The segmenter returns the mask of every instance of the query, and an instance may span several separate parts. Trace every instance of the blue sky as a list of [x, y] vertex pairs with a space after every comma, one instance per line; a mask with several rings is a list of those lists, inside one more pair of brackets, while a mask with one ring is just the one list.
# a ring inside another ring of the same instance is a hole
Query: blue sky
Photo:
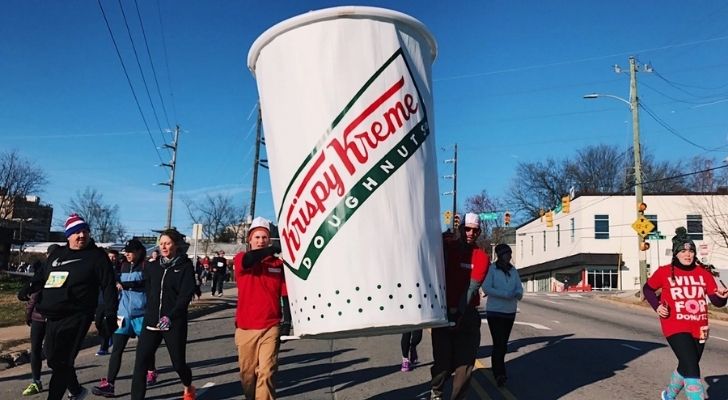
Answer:
[[[483, 190], [496, 197], [506, 194], [517, 163], [567, 157], [588, 144], [609, 143], [626, 149], [632, 142], [631, 119], [627, 106], [612, 99], [584, 100], [582, 95], [593, 92], [629, 97], [629, 75], [613, 73], [614, 63], [626, 68], [630, 54], [659, 73], [639, 73], [641, 101], [678, 133], [705, 148], [720, 150], [707, 152], [680, 139], [642, 112], [641, 119], [642, 142], [658, 160], [706, 156], [724, 160], [728, 154], [728, 6], [720, 1], [620, 1], [580, 1], [356, 2], [401, 11], [421, 20], [434, 34], [440, 50], [433, 68], [435, 116], [440, 175], [450, 174], [449, 165], [441, 161], [451, 157], [454, 142], [459, 146], [458, 204]], [[122, 222], [132, 234], [144, 234], [166, 223], [167, 187], [153, 185], [167, 180], [167, 170], [154, 166], [160, 162], [126, 79], [97, 2], [89, 0], [62, 2], [7, 0], [0, 17], [0, 150], [16, 149], [47, 172], [49, 183], [40, 198], [56, 207], [54, 219], [64, 220], [63, 207], [76, 192], [88, 186], [99, 190], [108, 203], [119, 205]], [[178, 122], [184, 130], [180, 140], [173, 224], [189, 234], [192, 226], [181, 199], [219, 193], [231, 194], [239, 204], [250, 202], [255, 118], [249, 117], [257, 99], [256, 83], [246, 66], [246, 54], [254, 40], [271, 25], [307, 11], [352, 3], [335, 1], [231, 1], [137, 0], [166, 112], [161, 107], [133, 0], [121, 0], [163, 131]], [[172, 138], [160, 130], [147, 97], [117, 0], [102, 2], [152, 136], [158, 146]], [[275, 218], [267, 173], [262, 171], [255, 214]], [[440, 192], [451, 190], [451, 180], [440, 180]], [[451, 197], [441, 197], [441, 210], [449, 208]], [[169, 161], [169, 154], [160, 149], [162, 160]]]

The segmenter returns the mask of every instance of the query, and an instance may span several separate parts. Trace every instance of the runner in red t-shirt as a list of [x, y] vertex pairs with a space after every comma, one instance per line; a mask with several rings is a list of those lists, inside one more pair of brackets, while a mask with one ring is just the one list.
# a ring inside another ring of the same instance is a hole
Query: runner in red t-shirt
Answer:
[[[658, 268], [643, 287], [644, 296], [659, 316], [663, 333], [679, 362], [677, 369], [673, 372], [667, 388], [660, 394], [663, 400], [675, 400], [684, 387], [688, 400], [704, 399], [704, 391], [701, 380], [699, 364], [709, 331], [708, 320], [708, 299], [716, 306], [723, 307], [728, 297], [728, 289], [718, 289], [714, 277], [703, 265], [698, 263], [695, 256], [696, 246], [688, 236], [685, 228], [681, 227], [676, 229], [676, 236], [672, 238], [673, 246], [673, 258], [671, 264]], [[660, 299], [656, 294], [656, 290], [661, 290]]]

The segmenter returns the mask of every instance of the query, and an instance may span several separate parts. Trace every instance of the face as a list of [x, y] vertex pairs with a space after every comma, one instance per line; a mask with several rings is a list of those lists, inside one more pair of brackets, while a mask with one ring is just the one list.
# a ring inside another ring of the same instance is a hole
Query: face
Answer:
[[169, 258], [173, 257], [176, 253], [177, 248], [173, 240], [169, 236], [161, 235], [159, 242], [159, 248], [161, 256], [166, 257], [164, 258]]
[[465, 241], [467, 244], [471, 244], [475, 242], [480, 233], [480, 229], [476, 227], [468, 226], [464, 226], [464, 235]]
[[157, 259], [159, 255], [159, 251], [155, 250], [154, 250], [151, 255], [152, 260], [153, 259]]
[[129, 251], [125, 253], [125, 257], [128, 263], [135, 263], [142, 259], [144, 252], [143, 250], [138, 250], [136, 251]]
[[676, 256], [680, 263], [684, 265], [689, 265], [693, 263], [695, 257], [695, 253], [693, 250], [689, 249], [684, 249], [679, 252], [678, 252]]
[[114, 253], [108, 253], [107, 255], [109, 259], [112, 264], [116, 264], [117, 260], [117, 255]]
[[268, 247], [270, 243], [269, 232], [265, 229], [254, 229], [249, 235], [250, 250], [256, 250]]
[[89, 231], [85, 229], [83, 229], [71, 235], [68, 238], [69, 248], [73, 250], [79, 250], [84, 248], [88, 245], [90, 236]]

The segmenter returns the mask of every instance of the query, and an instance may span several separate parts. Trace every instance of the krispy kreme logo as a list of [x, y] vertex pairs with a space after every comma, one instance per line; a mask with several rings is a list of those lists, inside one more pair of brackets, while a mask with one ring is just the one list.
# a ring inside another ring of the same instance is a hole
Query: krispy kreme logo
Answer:
[[429, 134], [425, 107], [401, 49], [391, 56], [366, 82], [334, 120], [329, 130], [299, 167], [284, 194], [278, 215], [283, 259], [286, 266], [300, 279], [307, 279], [321, 253], [362, 204], [375, 192], [419, 149]]

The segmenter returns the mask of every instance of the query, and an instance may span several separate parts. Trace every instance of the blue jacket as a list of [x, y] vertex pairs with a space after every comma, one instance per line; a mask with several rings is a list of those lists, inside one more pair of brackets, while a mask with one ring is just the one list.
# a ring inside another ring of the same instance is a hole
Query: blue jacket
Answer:
[[491, 265], [489, 269], [482, 287], [487, 295], [486, 308], [486, 313], [515, 314], [517, 310], [517, 301], [522, 299], [523, 295], [523, 287], [517, 269], [514, 267], [509, 270], [509, 276], [495, 265]]
[[120, 293], [119, 305], [118, 310], [118, 315], [128, 319], [144, 316], [147, 299], [145, 289], [144, 272], [144, 265], [132, 265], [125, 262], [122, 266], [119, 280], [123, 287], [123, 289]]

